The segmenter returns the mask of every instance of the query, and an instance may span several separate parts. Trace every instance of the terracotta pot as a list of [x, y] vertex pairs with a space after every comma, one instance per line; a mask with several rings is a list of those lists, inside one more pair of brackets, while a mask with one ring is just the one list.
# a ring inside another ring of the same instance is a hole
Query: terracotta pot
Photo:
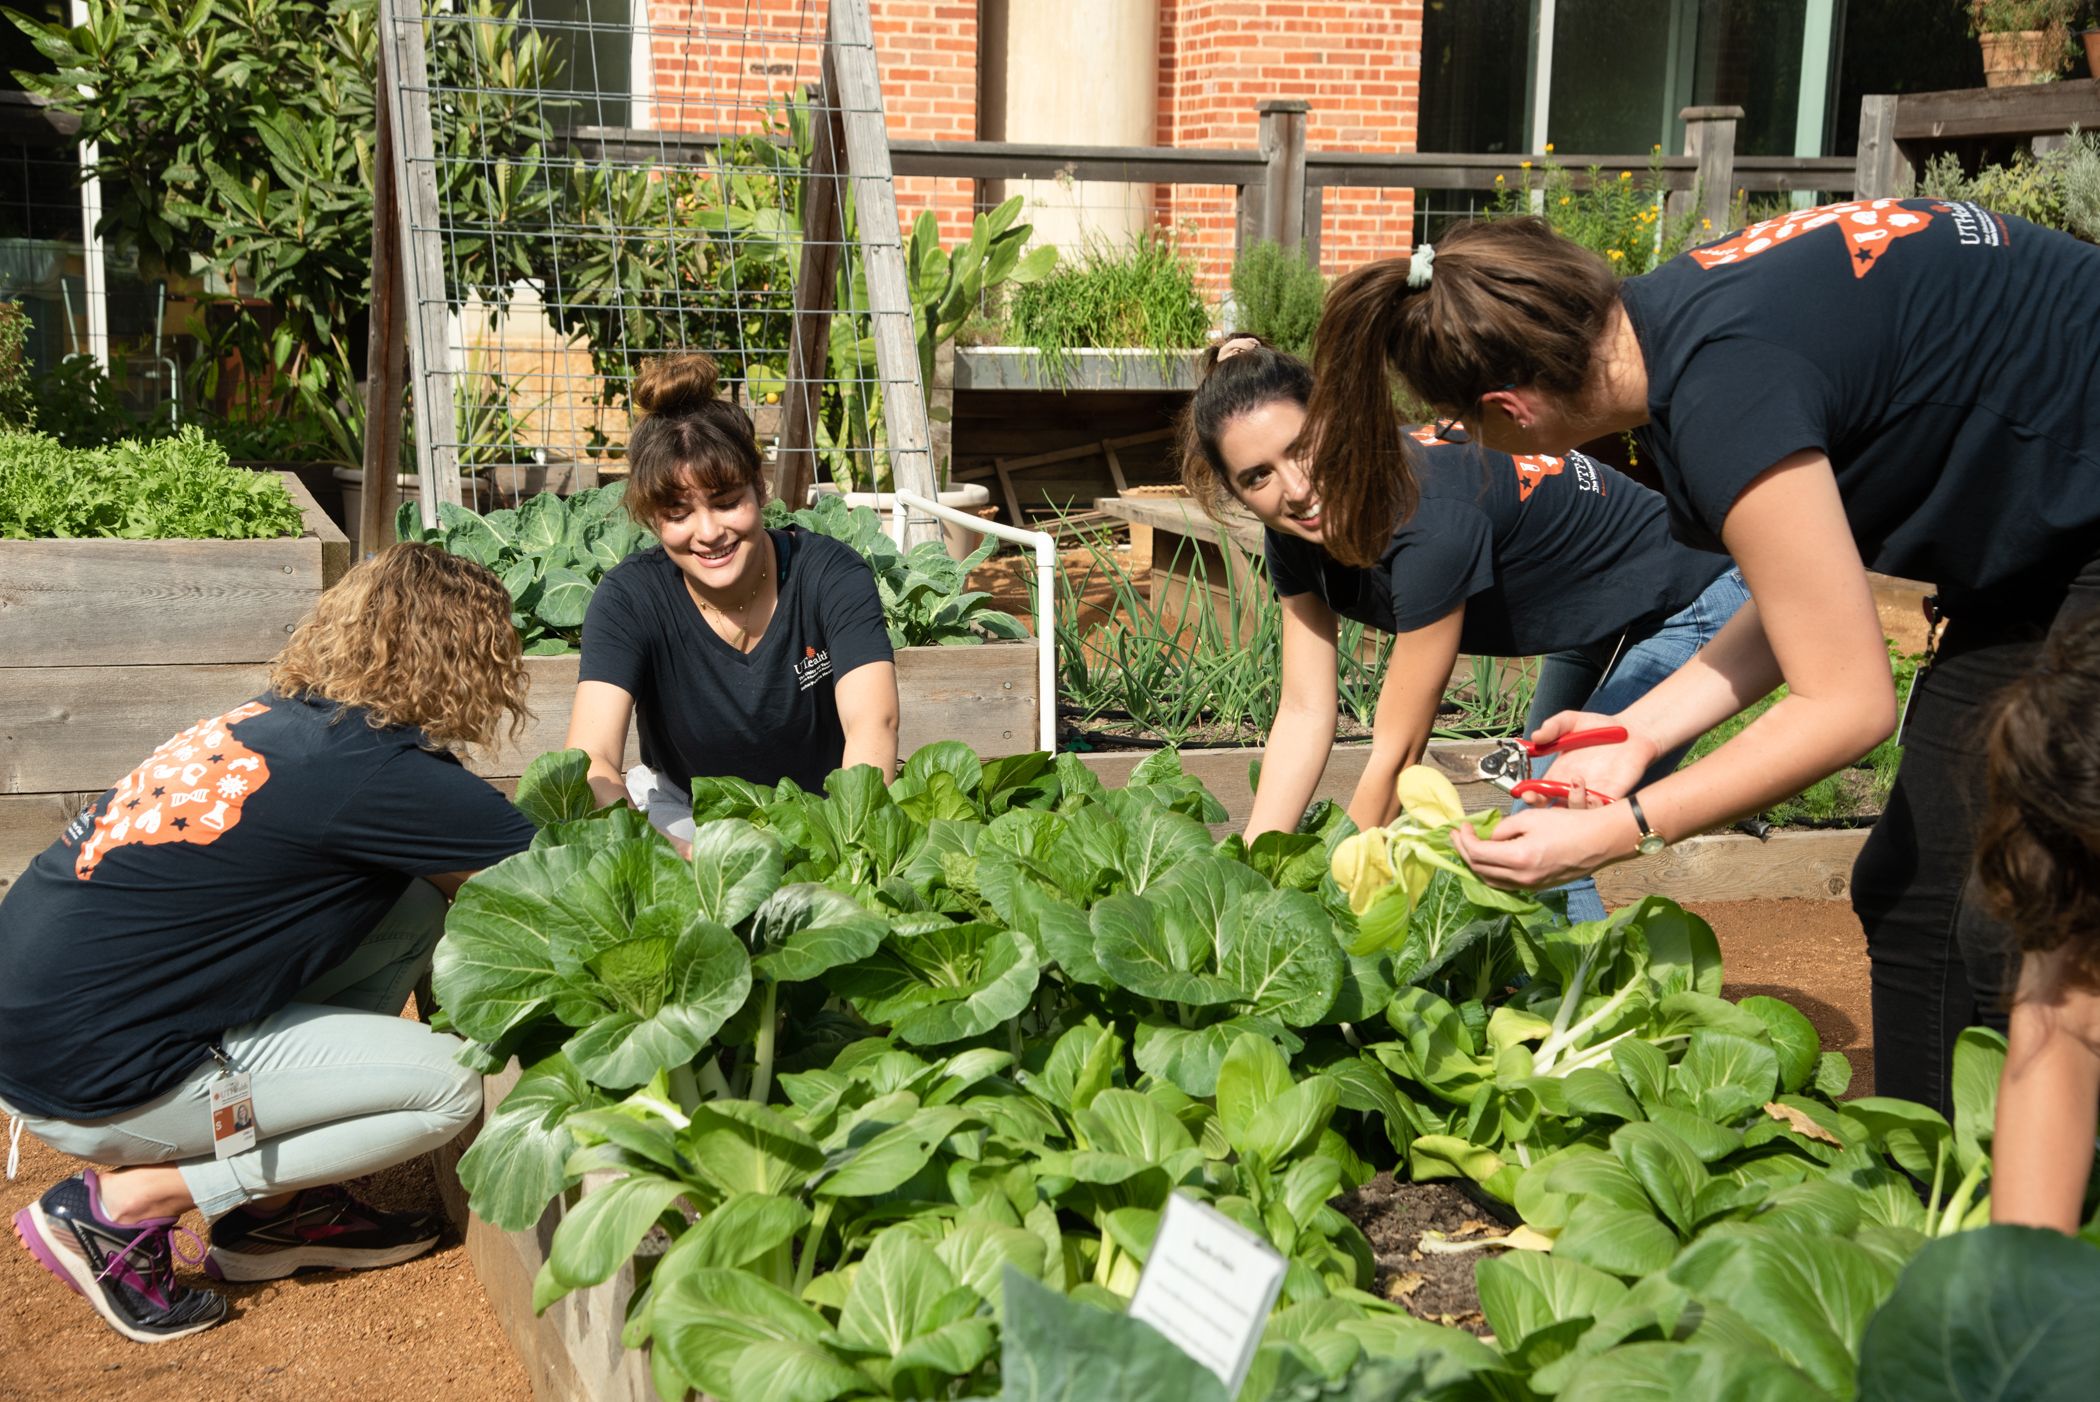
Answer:
[[1979, 34], [1979, 39], [1987, 87], [2023, 86], [2047, 81], [2057, 74], [2061, 65], [2061, 31], [2044, 30]]
[[2082, 42], [2088, 70], [2088, 76], [2100, 81], [2100, 26], [2081, 31], [2079, 36]]

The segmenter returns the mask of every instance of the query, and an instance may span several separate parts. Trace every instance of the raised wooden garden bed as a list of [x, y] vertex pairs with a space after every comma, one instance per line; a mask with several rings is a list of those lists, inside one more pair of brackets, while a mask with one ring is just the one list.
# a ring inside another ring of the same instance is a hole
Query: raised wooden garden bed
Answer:
[[0, 658], [0, 891], [4, 891], [74, 814], [171, 734], [264, 688], [268, 663], [318, 598], [352, 563], [349, 542], [294, 474], [279, 472], [305, 520], [297, 538], [249, 541], [104, 539], [0, 541], [0, 623], [8, 642]]

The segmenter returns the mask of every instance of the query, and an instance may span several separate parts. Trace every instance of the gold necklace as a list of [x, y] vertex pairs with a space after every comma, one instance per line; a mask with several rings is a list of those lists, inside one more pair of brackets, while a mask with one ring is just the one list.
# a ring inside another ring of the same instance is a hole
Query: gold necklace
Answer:
[[[702, 596], [698, 588], [690, 578], [685, 579], [689, 594], [697, 606], [705, 613], [713, 613], [736, 631], [736, 637], [730, 640], [730, 645], [743, 652], [750, 638], [749, 628], [738, 619], [753, 606], [765, 587], [768, 572], [761, 566], [751, 592], [741, 603], [728, 610], [715, 604]], [[732, 612], [739, 617], [732, 619]]]

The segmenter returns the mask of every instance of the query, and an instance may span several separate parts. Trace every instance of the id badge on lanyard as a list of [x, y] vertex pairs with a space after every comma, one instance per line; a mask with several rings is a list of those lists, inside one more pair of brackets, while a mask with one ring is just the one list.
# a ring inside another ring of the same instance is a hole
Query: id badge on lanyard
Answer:
[[244, 1071], [236, 1070], [227, 1054], [215, 1044], [210, 1050], [221, 1068], [209, 1086], [212, 1137], [215, 1157], [222, 1160], [254, 1148], [257, 1140], [250, 1075]]

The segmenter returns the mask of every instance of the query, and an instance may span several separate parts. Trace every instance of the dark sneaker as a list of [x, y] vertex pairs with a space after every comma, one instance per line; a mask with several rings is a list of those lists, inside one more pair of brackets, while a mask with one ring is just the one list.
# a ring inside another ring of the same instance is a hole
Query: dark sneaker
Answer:
[[[60, 1182], [14, 1217], [15, 1232], [32, 1256], [48, 1271], [87, 1300], [114, 1330], [136, 1342], [155, 1343], [197, 1333], [222, 1321], [229, 1311], [226, 1301], [217, 1294], [180, 1285], [174, 1277], [174, 1235], [178, 1232], [196, 1246], [195, 1236], [178, 1228], [174, 1218], [151, 1219], [137, 1224], [116, 1224], [102, 1214], [96, 1174], [90, 1170]], [[181, 1258], [192, 1265], [202, 1259], [202, 1253]]]
[[244, 1206], [214, 1221], [206, 1270], [220, 1278], [235, 1281], [258, 1281], [282, 1278], [302, 1269], [363, 1269], [394, 1265], [425, 1253], [440, 1237], [437, 1218], [429, 1214], [392, 1214], [368, 1207], [337, 1185], [303, 1190], [279, 1212], [262, 1217]]

